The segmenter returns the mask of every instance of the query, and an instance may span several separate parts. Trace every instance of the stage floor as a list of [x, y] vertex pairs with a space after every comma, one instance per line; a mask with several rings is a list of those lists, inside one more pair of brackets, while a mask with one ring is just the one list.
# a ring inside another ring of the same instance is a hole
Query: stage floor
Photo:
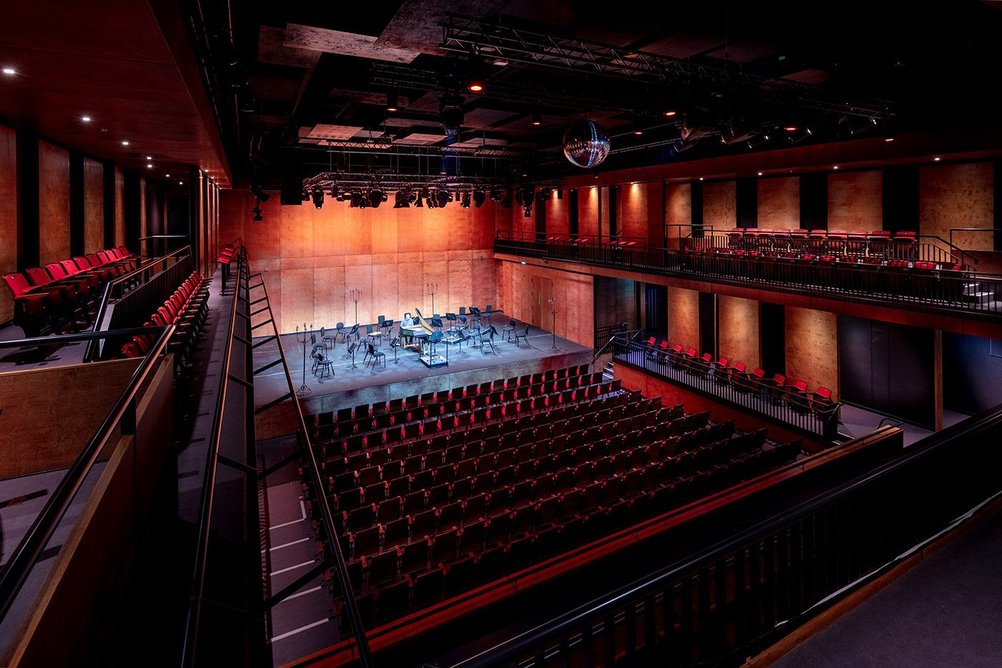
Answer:
[[[421, 360], [418, 352], [397, 348], [396, 360], [386, 336], [378, 349], [386, 355], [385, 368], [381, 363], [374, 368], [369, 364], [363, 365], [364, 353], [357, 353], [353, 362], [344, 343], [339, 343], [327, 354], [334, 363], [333, 377], [318, 378], [311, 372], [312, 362], [307, 356], [305, 382], [309, 389], [299, 394], [305, 413], [313, 413], [432, 391], [577, 364], [591, 364], [593, 350], [559, 337], [553, 338], [549, 332], [531, 326], [527, 346], [524, 340], [519, 345], [495, 338], [495, 351], [474, 346], [448, 346], [449, 365], [428, 368]], [[287, 383], [280, 365], [255, 376], [255, 402], [259, 407], [287, 392]], [[295, 387], [303, 385], [303, 346], [294, 334], [286, 334], [281, 337]], [[271, 342], [254, 350], [254, 368], [261, 368], [278, 357], [276, 342]], [[447, 346], [439, 344], [436, 349], [444, 357]]]

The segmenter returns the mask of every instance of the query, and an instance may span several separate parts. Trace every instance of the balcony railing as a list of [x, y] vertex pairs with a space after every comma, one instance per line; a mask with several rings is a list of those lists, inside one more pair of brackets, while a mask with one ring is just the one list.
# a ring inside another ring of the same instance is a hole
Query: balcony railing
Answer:
[[499, 234], [494, 245], [495, 252], [608, 266], [655, 274], [744, 286], [752, 285], [763, 286], [777, 292], [808, 293], [835, 299], [881, 304], [895, 303], [935, 311], [958, 311], [995, 316], [1002, 315], [1002, 276], [948, 268], [928, 261], [910, 261], [898, 258], [883, 259], [848, 256], [815, 256], [810, 254], [754, 255], [711, 246], [699, 251], [659, 249], [568, 240], [536, 241], [514, 235]]
[[615, 363], [626, 364], [713, 399], [766, 419], [798, 432], [830, 442], [836, 439], [840, 412], [840, 404], [828, 401], [815, 402], [812, 396], [785, 385], [778, 385], [711, 364], [706, 366], [699, 360], [679, 354], [662, 354], [659, 350], [618, 335], [612, 342]]

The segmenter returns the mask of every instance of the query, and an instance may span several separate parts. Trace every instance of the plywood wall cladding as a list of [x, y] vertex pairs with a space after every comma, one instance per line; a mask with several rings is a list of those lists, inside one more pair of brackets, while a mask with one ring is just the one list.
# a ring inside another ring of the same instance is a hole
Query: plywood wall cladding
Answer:
[[704, 184], [703, 210], [704, 216], [704, 226], [718, 229], [729, 230], [737, 225], [736, 192], [736, 184], [733, 180], [723, 182], [708, 182]]
[[954, 232], [953, 243], [961, 248], [976, 250], [993, 250], [993, 166], [990, 162], [973, 163], [924, 167], [920, 171], [920, 234], [936, 236], [948, 241], [950, 237], [950, 228], [966, 227], [989, 230], [985, 232]]
[[634, 182], [620, 186], [617, 201], [617, 219], [620, 236], [648, 238], [649, 207], [657, 207], [660, 203], [660, 182], [654, 183], [646, 183]]
[[96, 252], [104, 248], [104, 168], [102, 164], [90, 159], [84, 159], [84, 248], [87, 253]]
[[691, 183], [671, 183], [665, 185], [665, 202], [664, 223], [667, 227], [666, 235], [669, 240], [684, 237], [689, 234], [692, 220], [692, 206]]
[[667, 291], [668, 312], [667, 317], [668, 326], [667, 331], [668, 338], [672, 345], [681, 344], [685, 350], [689, 347], [699, 347], [699, 295], [697, 291], [683, 288], [669, 287]]
[[67, 150], [45, 142], [39, 142], [39, 221], [40, 261], [42, 265], [69, 257], [70, 251], [69, 211], [70, 207], [69, 178], [69, 156]]
[[220, 239], [226, 241], [240, 236], [248, 249], [254, 270], [263, 272], [280, 331], [291, 332], [304, 324], [331, 327], [338, 322], [355, 323], [355, 304], [345, 293], [356, 288], [362, 293], [358, 306], [358, 319], [362, 324], [374, 322], [379, 314], [395, 320], [416, 308], [431, 314], [430, 282], [436, 284], [435, 310], [442, 313], [464, 306], [496, 304], [497, 271], [492, 248], [498, 217], [510, 217], [512, 212], [487, 201], [481, 208], [464, 209], [453, 203], [442, 209], [412, 208], [394, 209], [391, 201], [376, 209], [349, 209], [347, 204], [328, 201], [320, 211], [308, 203], [301, 206], [280, 206], [278, 192], [261, 206], [264, 221], [255, 223], [251, 221], [254, 202], [244, 191], [225, 191], [220, 194]]
[[597, 235], [599, 232], [599, 206], [600, 194], [598, 186], [591, 186], [576, 189], [579, 200], [579, 234], [583, 236], [588, 235]]
[[749, 370], [760, 366], [759, 316], [759, 303], [754, 300], [722, 295], [718, 297], [718, 345], [721, 357], [727, 357], [731, 364], [743, 361]]
[[764, 229], [796, 229], [800, 227], [800, 195], [799, 191], [800, 179], [795, 176], [786, 177], [758, 179], [757, 184], [758, 227]]
[[[546, 226], [548, 235], [560, 235], [565, 236], [569, 234], [569, 211], [568, 206], [569, 198], [568, 191], [566, 188], [561, 191], [561, 196], [559, 199], [555, 192], [551, 191], [551, 196], [549, 200], [545, 202], [546, 210]], [[573, 196], [574, 192], [569, 194]]]
[[548, 331], [552, 329], [552, 315], [548, 309], [547, 300], [552, 296], [558, 300], [555, 330], [556, 334], [587, 347], [594, 346], [594, 285], [592, 276], [509, 262], [499, 262], [499, 273], [497, 306], [518, 320], [528, 322]]
[[[0, 275], [15, 271], [17, 267], [17, 221], [16, 194], [17, 186], [16, 153], [16, 133], [12, 130], [0, 125]], [[13, 316], [13, 301], [7, 288], [1, 288], [0, 293], [0, 323], [10, 320]]]
[[791, 381], [798, 379], [806, 381], [809, 391], [813, 391], [819, 386], [824, 386], [832, 390], [833, 396], [837, 399], [839, 393], [838, 378], [838, 339], [837, 316], [830, 312], [787, 306], [785, 310], [786, 370], [787, 378]]
[[882, 199], [882, 173], [879, 169], [866, 171], [830, 173], [828, 177], [828, 229], [865, 232], [882, 229], [883, 210]]
[[[124, 174], [120, 167], [115, 166], [115, 243], [116, 247], [125, 244], [125, 226], [124, 203]], [[138, 249], [131, 249], [137, 252]]]
[[511, 230], [514, 235], [531, 239], [535, 237], [536, 230], [535, 226], [536, 206], [534, 205], [529, 216], [525, 216], [523, 208], [515, 202], [510, 209], [500, 208], [499, 216], [510, 219], [511, 223]]

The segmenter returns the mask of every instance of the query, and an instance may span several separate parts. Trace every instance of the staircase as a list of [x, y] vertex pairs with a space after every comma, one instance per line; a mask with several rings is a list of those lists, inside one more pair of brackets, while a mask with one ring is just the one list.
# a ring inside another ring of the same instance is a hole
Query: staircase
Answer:
[[998, 305], [996, 293], [991, 289], [986, 289], [987, 286], [983, 285], [981, 281], [973, 280], [964, 284], [964, 289], [963, 294], [966, 301], [984, 307], [994, 303], [996, 307], [989, 310], [997, 310]]
[[614, 378], [614, 359], [611, 355], [610, 358], [603, 370], [603, 382], [611, 382]]

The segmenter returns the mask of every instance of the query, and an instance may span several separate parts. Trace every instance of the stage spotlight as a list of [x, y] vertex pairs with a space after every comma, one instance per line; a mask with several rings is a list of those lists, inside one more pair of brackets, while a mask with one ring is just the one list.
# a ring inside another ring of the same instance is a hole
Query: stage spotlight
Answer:
[[253, 222], [259, 222], [263, 221], [262, 210], [257, 206], [252, 210], [253, 214], [253, 219], [252, 217]]
[[476, 208], [480, 208], [484, 204], [486, 199], [486, 193], [482, 190], [478, 189], [473, 192], [473, 202]]
[[313, 191], [312, 196], [312, 201], [316, 209], [321, 209], [324, 203], [324, 199], [325, 195], [323, 189], [318, 188]]
[[395, 203], [393, 208], [409, 208], [410, 204], [409, 195], [412, 195], [408, 191], [398, 190], [395, 196]]
[[398, 101], [398, 96], [396, 92], [392, 91], [387, 93], [386, 111], [391, 113], [395, 112], [399, 110]]
[[490, 197], [491, 201], [496, 203], [500, 203], [502, 199], [502, 193], [500, 188], [491, 188]]
[[471, 202], [471, 195], [468, 191], [461, 194], [461, 204], [462, 208], [466, 209], [470, 208]]
[[439, 190], [436, 195], [437, 203], [436, 201], [438, 207], [441, 208], [445, 207], [453, 198], [451, 193], [445, 190]]
[[388, 198], [385, 192], [379, 189], [373, 189], [368, 194], [368, 202], [371, 207], [378, 208], [382, 202], [387, 200]]
[[485, 89], [485, 85], [483, 81], [478, 79], [475, 79], [470, 81], [467, 87], [468, 91], [472, 93], [478, 94], [483, 93]]

